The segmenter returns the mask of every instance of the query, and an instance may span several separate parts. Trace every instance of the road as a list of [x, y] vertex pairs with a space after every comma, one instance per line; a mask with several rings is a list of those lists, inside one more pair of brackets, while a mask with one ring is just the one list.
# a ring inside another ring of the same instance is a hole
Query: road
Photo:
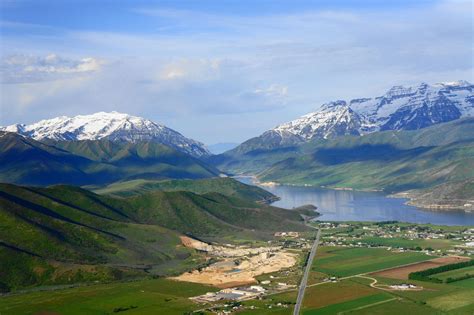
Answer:
[[309, 275], [312, 265], [317, 249], [320, 237], [320, 229], [318, 229], [316, 236], [315, 242], [313, 243], [304, 273], [299, 287], [297, 300], [294, 308], [293, 315], [299, 315], [301, 307], [304, 297], [305, 290], [306, 288]]

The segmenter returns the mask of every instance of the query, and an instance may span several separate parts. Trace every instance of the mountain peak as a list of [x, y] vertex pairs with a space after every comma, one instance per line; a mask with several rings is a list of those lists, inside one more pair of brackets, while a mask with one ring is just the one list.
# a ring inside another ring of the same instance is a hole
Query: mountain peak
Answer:
[[115, 111], [111, 112], [99, 112], [87, 115], [79, 115], [72, 117], [62, 116], [44, 120], [28, 125], [18, 124], [0, 128], [0, 130], [15, 132], [32, 138], [38, 140], [48, 139], [60, 141], [96, 140], [107, 139], [112, 141], [127, 142], [132, 142], [149, 141], [161, 143], [175, 148], [179, 150], [197, 157], [210, 154], [208, 150], [202, 143], [185, 137], [178, 132], [147, 119]]
[[435, 87], [456, 87], [461, 88], [472, 87], [473, 85], [469, 82], [465, 80], [457, 80], [459, 81], [442, 82], [434, 84]]
[[336, 101], [332, 101], [328, 103], [321, 105], [320, 110], [323, 111], [331, 110], [335, 109], [339, 107], [346, 107], [348, 106], [345, 100], [337, 100]]

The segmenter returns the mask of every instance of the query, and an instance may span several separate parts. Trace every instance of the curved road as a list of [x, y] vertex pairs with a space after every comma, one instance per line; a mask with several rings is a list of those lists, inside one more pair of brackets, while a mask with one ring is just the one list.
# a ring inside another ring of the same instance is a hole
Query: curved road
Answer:
[[297, 300], [294, 308], [293, 315], [299, 315], [304, 296], [305, 291], [307, 284], [308, 278], [311, 268], [317, 249], [320, 237], [320, 229], [318, 229], [315, 241], [312, 246], [310, 254], [304, 272], [301, 282], [299, 287]]

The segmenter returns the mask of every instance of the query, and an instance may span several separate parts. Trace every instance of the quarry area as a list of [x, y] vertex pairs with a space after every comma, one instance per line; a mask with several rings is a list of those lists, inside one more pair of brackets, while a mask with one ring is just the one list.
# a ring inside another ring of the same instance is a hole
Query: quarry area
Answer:
[[181, 236], [181, 241], [186, 247], [195, 249], [199, 251], [206, 252], [208, 255], [216, 257], [237, 257], [255, 255], [263, 253], [271, 253], [277, 251], [282, 248], [278, 246], [268, 247], [259, 247], [255, 248], [242, 246], [235, 246], [230, 244], [222, 245], [213, 245], [185, 236]]
[[241, 246], [221, 245], [212, 245], [184, 236], [180, 238], [185, 246], [201, 251], [206, 252], [210, 257], [221, 258], [218, 262], [212, 264], [205, 268], [185, 273], [173, 278], [174, 280], [192, 282], [213, 285], [222, 288], [227, 288], [254, 283], [256, 283], [255, 277], [263, 274], [270, 273], [294, 266], [297, 261], [297, 254], [285, 250], [281, 247], [261, 247], [253, 248]]

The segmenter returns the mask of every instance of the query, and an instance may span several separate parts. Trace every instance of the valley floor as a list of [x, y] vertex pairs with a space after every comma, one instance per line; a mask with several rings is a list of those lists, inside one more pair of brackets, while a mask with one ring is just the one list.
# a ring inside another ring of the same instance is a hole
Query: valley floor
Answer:
[[[312, 266], [301, 314], [420, 314], [472, 314], [474, 310], [474, 280], [471, 266], [433, 275], [436, 281], [408, 280], [406, 265], [415, 270], [461, 261], [469, 261], [474, 249], [466, 245], [474, 236], [474, 227], [452, 227], [395, 223], [329, 222], [316, 223], [322, 230], [319, 249]], [[141, 314], [183, 314], [195, 312], [199, 314], [211, 314], [225, 311], [237, 314], [291, 314], [296, 299], [297, 291], [308, 249], [305, 244], [298, 241], [301, 237], [280, 235], [267, 248], [282, 246], [289, 252], [300, 254], [296, 266], [254, 276], [259, 286], [265, 289], [265, 293], [256, 299], [236, 301], [195, 302], [190, 298], [219, 291], [218, 287], [189, 282], [166, 279], [153, 279], [119, 283], [99, 284], [76, 288], [5, 296], [0, 298], [0, 314], [101, 314], [108, 313]], [[264, 246], [260, 244], [252, 249], [253, 253], [246, 252], [241, 254], [257, 257]], [[221, 244], [207, 249], [226, 254], [236, 255], [235, 248], [226, 253], [222, 251]], [[446, 282], [449, 277], [452, 282]]]

